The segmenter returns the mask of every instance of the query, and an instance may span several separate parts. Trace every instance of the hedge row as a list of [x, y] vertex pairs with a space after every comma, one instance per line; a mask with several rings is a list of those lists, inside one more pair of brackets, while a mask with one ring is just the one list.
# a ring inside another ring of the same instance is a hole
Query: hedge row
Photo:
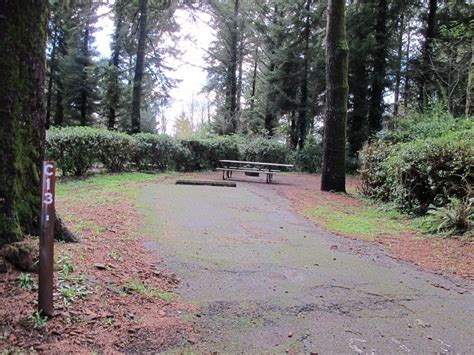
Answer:
[[220, 159], [228, 159], [288, 163], [296, 163], [298, 170], [313, 172], [319, 171], [321, 159], [320, 145], [311, 139], [303, 151], [296, 154], [276, 140], [261, 138], [252, 139], [240, 136], [224, 136], [179, 140], [166, 135], [142, 133], [131, 136], [124, 133], [87, 127], [67, 127], [63, 128], [52, 128], [47, 133], [46, 156], [56, 162], [63, 175], [73, 175], [80, 176], [85, 174], [94, 166], [101, 166], [112, 172], [117, 172], [134, 169], [143, 171], [150, 170], [162, 171], [167, 170], [186, 171], [207, 170], [217, 168]]
[[[401, 140], [395, 143], [385, 140], [379, 140], [365, 147], [362, 153], [362, 163], [360, 172], [362, 191], [365, 195], [382, 201], [394, 203], [399, 209], [410, 213], [423, 214], [431, 207], [440, 207], [445, 205], [454, 197], [461, 199], [466, 198], [469, 193], [469, 188], [474, 182], [474, 125], [464, 122], [462, 124], [464, 128], [459, 131], [448, 129], [442, 134], [437, 133], [434, 137], [420, 138], [410, 141]], [[415, 131], [415, 127], [410, 130]]]

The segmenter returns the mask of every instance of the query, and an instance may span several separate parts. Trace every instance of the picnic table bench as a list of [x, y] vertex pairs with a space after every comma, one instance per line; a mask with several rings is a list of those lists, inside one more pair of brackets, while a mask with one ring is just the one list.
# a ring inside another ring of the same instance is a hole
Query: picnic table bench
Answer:
[[232, 178], [232, 172], [237, 171], [244, 172], [248, 176], [258, 176], [261, 174], [266, 174], [266, 183], [271, 183], [273, 180], [273, 175], [281, 171], [280, 168], [291, 168], [294, 166], [291, 164], [283, 164], [263, 162], [240, 161], [236, 160], [219, 160], [222, 166], [222, 167], [216, 169], [223, 172], [222, 178], [224, 180]]

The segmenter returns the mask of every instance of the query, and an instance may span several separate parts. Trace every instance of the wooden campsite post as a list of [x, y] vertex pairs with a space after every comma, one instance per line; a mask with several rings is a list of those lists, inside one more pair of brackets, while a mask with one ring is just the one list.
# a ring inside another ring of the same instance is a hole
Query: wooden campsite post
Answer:
[[54, 245], [54, 232], [55, 210], [55, 173], [56, 171], [55, 162], [48, 161], [44, 161], [42, 165], [41, 184], [41, 204], [40, 227], [40, 238], [38, 292], [38, 310], [43, 314], [49, 317], [53, 317], [53, 275]]

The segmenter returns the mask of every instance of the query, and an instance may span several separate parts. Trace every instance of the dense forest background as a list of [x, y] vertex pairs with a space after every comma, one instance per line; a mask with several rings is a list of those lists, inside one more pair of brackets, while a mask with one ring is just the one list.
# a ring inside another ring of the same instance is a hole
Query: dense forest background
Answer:
[[[187, 137], [194, 131], [203, 134], [235, 134], [273, 136], [283, 139], [291, 149], [302, 149], [308, 139], [319, 139], [323, 124], [325, 96], [325, 48], [326, 2], [310, 0], [285, 1], [241, 0], [194, 2], [180, 1], [120, 0], [110, 3], [87, 0], [71, 2], [55, 2], [51, 10], [48, 29], [47, 64], [47, 126], [78, 125], [100, 127], [132, 133], [160, 131], [168, 118], [162, 116], [163, 109], [169, 104], [169, 90], [175, 83], [167, 76], [163, 56], [179, 55], [179, 39], [173, 37], [179, 27], [173, 15], [177, 9], [210, 13], [216, 37], [210, 48], [206, 48], [207, 58], [208, 83], [203, 90], [210, 93], [206, 119], [196, 122], [194, 108], [184, 111], [175, 123], [176, 135]], [[347, 133], [349, 156], [355, 158], [367, 139], [384, 128], [396, 127], [398, 118], [414, 111], [425, 111], [436, 105], [458, 117], [473, 109], [466, 106], [466, 99], [474, 24], [471, 5], [466, 1], [416, 1], [356, 0], [346, 2], [347, 32], [349, 48], [349, 97]], [[100, 25], [101, 16], [113, 16], [115, 28], [111, 44], [111, 58], [99, 61], [94, 48], [94, 34]], [[105, 5], [109, 10], [99, 17], [98, 8]], [[169, 46], [169, 38], [176, 41], [174, 46]]]

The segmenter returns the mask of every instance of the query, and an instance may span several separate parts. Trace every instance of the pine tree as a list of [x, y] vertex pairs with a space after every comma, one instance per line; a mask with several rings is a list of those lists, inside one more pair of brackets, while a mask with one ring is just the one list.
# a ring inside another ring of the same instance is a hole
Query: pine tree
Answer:
[[94, 40], [93, 34], [95, 30], [97, 4], [91, 0], [79, 3], [73, 8], [71, 17], [65, 26], [66, 40], [66, 54], [60, 65], [63, 88], [64, 102], [64, 113], [68, 124], [72, 124], [89, 125], [93, 123], [93, 114], [97, 112], [99, 99], [98, 88], [98, 72], [96, 64], [93, 59], [95, 52], [92, 45]]
[[43, 157], [45, 126], [44, 84], [45, 74], [45, 53], [47, 18], [47, 2], [39, 0], [25, 2], [0, 0], [0, 32], [2, 36], [0, 43], [0, 52], [5, 54], [0, 62], [0, 105], [2, 112], [0, 123], [0, 146], [2, 150], [0, 157], [0, 245], [17, 241], [23, 234], [37, 234], [39, 230], [39, 216], [40, 194], [39, 187], [40, 163]]
[[345, 10], [345, 0], [329, 0], [327, 5], [328, 11], [326, 38], [326, 82], [327, 92], [326, 97], [327, 107], [324, 131], [323, 164], [321, 184], [321, 190], [326, 191], [345, 192], [345, 161], [346, 125], [348, 90], [348, 47], [346, 39]]

